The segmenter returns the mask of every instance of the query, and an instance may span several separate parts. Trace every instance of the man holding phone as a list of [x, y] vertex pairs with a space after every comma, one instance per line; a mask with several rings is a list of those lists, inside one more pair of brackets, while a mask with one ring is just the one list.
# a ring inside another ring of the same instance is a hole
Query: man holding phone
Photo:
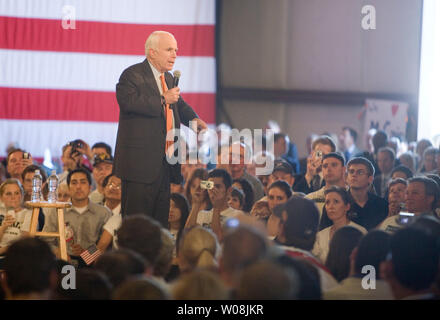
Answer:
[[294, 192], [302, 192], [306, 194], [316, 191], [322, 188], [325, 184], [322, 174], [322, 157], [327, 154], [331, 152], [335, 152], [336, 146], [332, 138], [328, 136], [320, 136], [312, 142], [312, 152], [307, 160], [307, 170], [305, 174], [300, 174], [295, 176], [295, 180], [293, 188]]
[[22, 175], [24, 169], [28, 166], [34, 164], [31, 155], [27, 152], [21, 149], [16, 148], [10, 151], [7, 157], [7, 172], [11, 178], [18, 179], [23, 184]]

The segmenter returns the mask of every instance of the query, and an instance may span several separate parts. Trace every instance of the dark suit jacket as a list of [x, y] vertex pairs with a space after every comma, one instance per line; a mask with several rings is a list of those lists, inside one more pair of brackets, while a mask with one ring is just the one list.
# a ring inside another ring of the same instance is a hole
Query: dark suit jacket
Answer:
[[[114, 173], [123, 180], [150, 184], [157, 179], [165, 156], [166, 123], [164, 109], [161, 103], [160, 92], [147, 59], [142, 62], [129, 67], [121, 74], [119, 82], [116, 86], [116, 95], [120, 110], [114, 162]], [[172, 106], [174, 113], [175, 129], [179, 128], [181, 123], [188, 126], [190, 120], [198, 117], [191, 107], [180, 97], [178, 102]], [[182, 178], [180, 172], [180, 163], [171, 167], [170, 178], [171, 182], [179, 183]], [[166, 71], [165, 78], [168, 88], [173, 88], [173, 76]]]

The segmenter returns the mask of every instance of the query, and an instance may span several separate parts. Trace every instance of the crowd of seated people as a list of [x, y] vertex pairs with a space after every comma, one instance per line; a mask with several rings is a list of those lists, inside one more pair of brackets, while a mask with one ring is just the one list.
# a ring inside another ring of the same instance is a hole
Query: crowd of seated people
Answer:
[[[114, 300], [224, 300], [245, 299], [266, 300], [438, 299], [440, 295], [440, 150], [427, 140], [406, 144], [380, 130], [371, 130], [366, 150], [361, 149], [356, 130], [345, 125], [340, 134], [310, 135], [307, 158], [300, 160], [295, 143], [285, 133], [277, 132], [274, 137], [274, 150], [264, 150], [251, 158], [252, 163], [245, 163], [245, 155], [252, 149], [243, 140], [219, 148], [229, 154], [228, 162], [187, 164], [182, 165], [183, 184], [171, 186], [170, 208], [167, 229], [155, 221], [148, 212], [127, 216], [121, 210], [121, 178], [114, 175], [112, 148], [102, 141], [90, 147], [85, 141], [77, 140], [62, 145], [59, 172], [58, 201], [72, 203], [64, 212], [68, 260], [61, 260], [58, 239], [29, 237], [32, 212], [25, 203], [31, 199], [32, 181], [37, 169], [43, 176], [43, 199], [47, 199], [47, 183], [48, 169], [34, 160], [26, 150], [11, 148], [0, 169], [0, 299]], [[56, 210], [45, 208], [39, 212], [38, 230], [45, 232], [58, 231]], [[273, 163], [273, 168], [268, 174], [256, 175], [263, 158]], [[66, 266], [76, 273], [74, 290], [66, 281]], [[99, 252], [91, 261], [84, 258], [84, 253]]]

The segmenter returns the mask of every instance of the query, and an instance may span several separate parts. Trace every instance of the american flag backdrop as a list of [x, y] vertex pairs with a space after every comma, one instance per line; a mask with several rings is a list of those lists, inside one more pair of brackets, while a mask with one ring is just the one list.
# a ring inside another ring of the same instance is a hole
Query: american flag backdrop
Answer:
[[148, 35], [155, 30], [164, 30], [175, 34], [179, 49], [175, 67], [183, 73], [179, 83], [183, 97], [206, 123], [215, 123], [215, 96], [216, 92], [215, 57], [215, 0], [0, 0], [0, 157], [5, 157], [8, 142], [16, 142], [22, 148], [31, 153], [34, 158], [42, 158], [46, 149], [50, 150], [53, 157], [60, 157], [63, 144], [78, 138], [84, 140], [91, 145], [102, 140], [114, 147], [116, 138], [119, 110], [115, 94], [115, 87], [121, 73], [126, 68], [145, 59], [144, 43]]

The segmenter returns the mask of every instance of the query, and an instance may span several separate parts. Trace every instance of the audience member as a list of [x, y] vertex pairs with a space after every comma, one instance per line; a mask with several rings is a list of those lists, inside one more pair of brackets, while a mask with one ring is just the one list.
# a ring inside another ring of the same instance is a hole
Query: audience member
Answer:
[[130, 216], [124, 217], [121, 226], [117, 231], [117, 242], [119, 248], [128, 249], [132, 250], [138, 253], [144, 258], [146, 266], [146, 274], [152, 275], [154, 271], [154, 266], [158, 258], [162, 244], [161, 239], [162, 236], [161, 231], [161, 225], [154, 219], [144, 214], [139, 214]]
[[[175, 244], [173, 240], [173, 236], [171, 234], [167, 229], [161, 228], [161, 247], [156, 261], [154, 267], [153, 278], [159, 282], [164, 286], [167, 287], [167, 278], [172, 268], [175, 250]], [[177, 259], [176, 262], [177, 265]]]
[[349, 192], [352, 199], [352, 221], [362, 226], [368, 230], [374, 228], [382, 222], [388, 215], [388, 202], [368, 191], [373, 181], [374, 175], [374, 168], [370, 161], [364, 158], [359, 157], [357, 158], [353, 158], [347, 165], [347, 183], [349, 187]]
[[416, 150], [415, 150], [417, 157], [417, 170], [415, 171], [419, 172], [421, 169], [423, 165], [423, 156], [424, 152], [427, 148], [432, 146], [432, 144], [430, 140], [426, 139], [420, 139], [422, 140], [418, 140], [416, 146]]
[[300, 166], [300, 171], [299, 173], [303, 175], [304, 174], [306, 173], [307, 165], [308, 155], [312, 154], [312, 145], [313, 141], [318, 137], [318, 135], [313, 133], [309, 135], [308, 135], [306, 139], [305, 148], [306, 146], [306, 152], [307, 156], [299, 160]]
[[[267, 223], [266, 227], [267, 229], [267, 233], [270, 239], [274, 239], [277, 234], [279, 226], [280, 219], [278, 215], [274, 214], [273, 210], [276, 206], [286, 203], [290, 199], [292, 195], [292, 191], [290, 187], [286, 182], [282, 180], [278, 180], [271, 184], [268, 191], [267, 201], [269, 210], [269, 216], [267, 216]], [[262, 217], [260, 214], [260, 220]]]
[[299, 290], [297, 296], [297, 300], [321, 300], [322, 296], [320, 278], [318, 270], [310, 263], [306, 260], [300, 259], [296, 259], [287, 255], [280, 255], [273, 260], [285, 268], [293, 269], [299, 277]]
[[313, 255], [310, 251], [312, 250], [315, 242], [319, 221], [319, 212], [314, 202], [308, 199], [293, 196], [285, 203], [274, 208], [274, 213], [280, 218], [279, 229], [275, 239], [275, 243], [290, 256], [297, 258], [305, 259], [312, 263], [318, 270], [320, 276], [322, 289], [324, 291], [336, 286], [337, 282], [324, 266]]
[[293, 268], [284, 268], [278, 264], [275, 263], [268, 260], [261, 260], [263, 261], [258, 261], [246, 267], [241, 274], [238, 287], [236, 293], [236, 299], [241, 300], [293, 300], [297, 299], [298, 293], [300, 288], [299, 277]]
[[422, 161], [422, 165], [419, 171], [419, 173], [436, 173], [437, 171], [437, 158], [440, 153], [439, 149], [431, 146], [431, 147], [426, 148], [423, 153]]
[[[192, 208], [189, 216], [187, 220], [186, 227], [188, 228], [196, 224], [212, 229], [220, 241], [222, 241], [222, 226], [228, 218], [234, 217], [242, 213], [242, 212], [229, 207], [228, 202], [228, 196], [232, 183], [232, 178], [226, 170], [222, 169], [214, 169], [209, 174], [208, 180], [213, 184], [212, 188], [207, 191], [213, 208], [210, 210], [203, 210], [198, 212]], [[198, 208], [201, 205], [196, 203], [194, 198], [193, 207]]]
[[27, 152], [21, 149], [17, 148], [10, 150], [7, 156], [7, 167], [6, 167], [9, 178], [13, 178], [18, 179], [23, 184], [22, 176], [23, 170], [28, 166], [32, 165], [33, 161], [31, 155]]
[[[269, 185], [276, 181], [282, 180], [288, 183], [290, 187], [292, 187], [295, 181], [293, 169], [292, 169], [291, 165], [284, 160], [275, 160], [274, 164], [274, 168], [268, 180]], [[267, 196], [267, 191], [266, 194]]]
[[[373, 230], [366, 235], [360, 240], [359, 244], [352, 252], [350, 256], [350, 271], [349, 276], [342, 281], [339, 286], [325, 293], [325, 300], [389, 300], [393, 299], [391, 289], [387, 283], [380, 277], [380, 264], [385, 260], [390, 248], [390, 236], [385, 232], [377, 230]], [[363, 283], [366, 276], [371, 276], [368, 282], [369, 288], [364, 288]]]
[[320, 136], [314, 140], [312, 144], [312, 152], [307, 160], [307, 169], [305, 175], [295, 175], [295, 183], [293, 187], [293, 191], [302, 192], [307, 194], [318, 190], [324, 186], [324, 181], [322, 175], [322, 157], [327, 154], [331, 152], [335, 152], [336, 148], [335, 142], [330, 137], [326, 136]]
[[244, 212], [249, 213], [251, 210], [254, 203], [254, 193], [252, 187], [249, 182], [245, 179], [235, 179], [237, 180], [233, 180], [233, 184], [232, 186], [237, 188], [238, 189], [243, 192], [244, 196], [244, 205], [242, 209], [239, 209]]
[[75, 277], [76, 283], [75, 289], [64, 290], [64, 299], [73, 300], [111, 300], [112, 286], [105, 274], [99, 271], [94, 269], [87, 268], [78, 270]]
[[381, 174], [377, 174], [374, 179], [373, 182], [374, 187], [378, 196], [382, 198], [385, 198], [387, 190], [387, 186], [391, 178], [392, 170], [394, 166], [395, 158], [395, 154], [393, 150], [389, 147], [385, 147], [379, 149], [377, 153], [377, 164], [379, 168]]
[[366, 229], [350, 220], [347, 214], [351, 208], [348, 192], [341, 188], [336, 186], [333, 186], [325, 191], [325, 206], [328, 217], [333, 222], [332, 226], [326, 228], [318, 232], [312, 253], [323, 263], [326, 261], [329, 249], [329, 245], [335, 233], [341, 228], [345, 226], [352, 226], [365, 234], [367, 233]]
[[225, 300], [230, 299], [228, 290], [227, 289], [217, 274], [210, 270], [202, 269], [198, 269], [183, 275], [172, 285], [172, 297], [176, 300]]
[[[189, 215], [189, 207], [188, 203], [186, 199], [183, 195], [179, 194], [173, 193], [170, 198], [170, 210], [168, 222], [170, 223], [168, 228], [171, 234], [173, 239], [175, 249], [177, 244], [178, 243], [183, 231]], [[174, 250], [173, 256], [176, 257], [176, 250]]]
[[69, 188], [67, 184], [67, 182], [63, 182], [59, 184], [57, 191], [57, 196], [58, 202], [71, 202], [71, 198]]
[[231, 189], [230, 193], [228, 196], [228, 204], [232, 209], [243, 211], [243, 209], [245, 205], [245, 196], [242, 190], [241, 190], [236, 187], [232, 186]]
[[47, 197], [48, 191], [48, 187], [46, 183], [47, 177], [45, 170], [40, 166], [32, 164], [28, 166], [23, 170], [22, 175], [22, 180], [21, 178], [23, 188], [24, 190], [24, 202], [29, 201], [31, 200], [32, 190], [32, 181], [36, 170], [39, 170], [42, 177], [42, 187], [43, 185], [42, 192], [43, 200], [48, 198]]
[[216, 269], [218, 265], [217, 262], [218, 253], [220, 248], [217, 238], [214, 233], [207, 229], [199, 226], [194, 226], [184, 232], [178, 246], [177, 254], [179, 267], [181, 273], [187, 273], [197, 268], [201, 268]]
[[185, 195], [191, 209], [193, 209], [193, 201], [196, 197], [196, 202], [199, 206], [197, 208], [197, 212], [201, 210], [208, 210], [212, 207], [209, 198], [207, 190], [201, 187], [201, 181], [208, 181], [208, 171], [202, 168], [198, 168], [193, 171], [189, 177], [186, 183], [185, 188]]
[[260, 199], [264, 196], [264, 192], [263, 187], [260, 181], [255, 177], [250, 174], [246, 171], [245, 161], [250, 161], [250, 157], [246, 157], [249, 153], [249, 148], [244, 143], [238, 142], [233, 142], [229, 148], [229, 164], [226, 165], [227, 169], [231, 176], [235, 180], [240, 179], [244, 179], [248, 181], [252, 187], [254, 195], [254, 200], [256, 201]]
[[306, 198], [313, 200], [317, 206], [319, 210], [320, 216], [322, 216], [324, 206], [325, 196], [324, 192], [333, 186], [337, 186], [341, 188], [346, 188], [345, 178], [345, 174], [346, 170], [345, 165], [345, 160], [343, 156], [336, 152], [332, 152], [327, 154], [322, 157], [322, 171], [323, 177], [325, 184], [322, 188], [306, 195]]
[[105, 154], [109, 156], [112, 156], [112, 150], [111, 146], [104, 142], [97, 142], [92, 146], [91, 151], [92, 155], [91, 155], [90, 159], [94, 159], [97, 155], [98, 156], [102, 154]]
[[116, 288], [131, 277], [137, 276], [141, 276], [145, 273], [146, 269], [144, 258], [139, 254], [129, 249], [119, 249], [117, 250], [107, 252], [100, 256], [94, 265], [94, 269], [99, 271], [106, 275], [113, 288]]
[[138, 277], [127, 280], [114, 290], [113, 296], [113, 300], [169, 300], [170, 296], [169, 292], [159, 283], [155, 279], [151, 278], [143, 277]]
[[403, 165], [399, 165], [395, 167], [394, 167], [391, 173], [391, 179], [402, 178], [402, 179], [406, 180], [413, 177], [413, 174], [411, 170], [407, 167]]
[[410, 169], [411, 172], [414, 173], [416, 172], [416, 161], [414, 153], [410, 151], [409, 151], [402, 153], [399, 158], [398, 157], [400, 163]]
[[4, 262], [4, 276], [2, 280], [2, 284], [6, 294], [6, 298], [12, 300], [43, 300], [51, 298], [51, 291], [55, 289], [56, 285], [56, 261], [55, 257], [47, 243], [37, 238], [25, 238], [17, 241], [10, 246], [7, 252]]
[[338, 282], [340, 282], [348, 277], [350, 268], [350, 256], [353, 250], [357, 245], [362, 237], [362, 232], [358, 229], [351, 226], [345, 226], [337, 230], [330, 242], [329, 250], [325, 264], [325, 265]]
[[[85, 266], [80, 255], [91, 246], [97, 244], [98, 240], [102, 233], [103, 227], [112, 214], [109, 209], [94, 203], [89, 200], [88, 196], [91, 189], [91, 174], [86, 170], [81, 168], [70, 171], [67, 177], [67, 182], [71, 195], [72, 207], [65, 210], [64, 215], [66, 226], [67, 241], [69, 241], [67, 248], [68, 253], [71, 259], [75, 260], [80, 267]], [[47, 215], [45, 224], [43, 230], [45, 232], [54, 232], [58, 231], [58, 216], [55, 210], [50, 210]], [[49, 241], [54, 244], [53, 240]]]
[[406, 207], [407, 211], [416, 215], [416, 216], [424, 214], [432, 215], [436, 216], [435, 210], [439, 199], [440, 195], [439, 187], [435, 181], [429, 178], [421, 176], [417, 176], [419, 177], [414, 177], [408, 180], [408, 186], [406, 190]]
[[24, 208], [23, 203], [24, 192], [20, 181], [14, 178], [9, 178], [0, 185], [0, 198], [4, 204], [4, 208], [0, 208], [0, 218], [1, 222], [0, 231], [0, 255], [3, 255], [9, 246], [15, 241], [22, 237], [27, 235], [30, 230], [30, 226], [32, 214], [30, 210]]
[[104, 190], [105, 186], [103, 184], [104, 179], [109, 175], [112, 174], [113, 166], [113, 158], [105, 153], [95, 155], [93, 166], [93, 172], [92, 170], [93, 177], [96, 183], [97, 187], [94, 191], [90, 193], [89, 198], [94, 203], [102, 205], [104, 204]]
[[420, 300], [433, 299], [434, 297], [431, 286], [434, 282], [439, 271], [439, 245], [437, 239], [421, 230], [409, 227], [399, 230], [391, 237], [390, 244], [390, 254], [385, 262], [381, 263], [381, 275], [389, 284], [396, 299], [415, 300]]
[[112, 211], [112, 215], [105, 224], [103, 228], [103, 232], [98, 242], [97, 246], [101, 251], [105, 251], [111, 243], [114, 250], [118, 248], [116, 232], [119, 228], [122, 222], [121, 207], [121, 180], [113, 174], [111, 174], [105, 177], [102, 184], [104, 188], [104, 206]]
[[342, 132], [339, 136], [340, 148], [344, 153], [344, 158], [345, 156], [346, 161], [348, 161], [353, 157], [357, 156], [357, 154], [361, 153], [361, 150], [356, 145], [358, 134], [353, 128], [346, 126], [342, 128]]
[[224, 284], [231, 292], [231, 297], [235, 298], [235, 291], [238, 287], [240, 278], [244, 268], [265, 257], [268, 252], [268, 244], [265, 236], [256, 229], [245, 225], [239, 225], [238, 227], [230, 229], [225, 235], [219, 266], [220, 275]]
[[286, 160], [293, 169], [294, 173], [299, 173], [299, 162], [297, 149], [295, 144], [291, 142], [287, 134], [281, 133], [276, 133], [274, 136], [274, 155], [276, 160], [281, 159]]
[[390, 233], [394, 233], [398, 229], [406, 225], [406, 219], [402, 220], [402, 218], [399, 213], [406, 210], [405, 202], [407, 185], [407, 181], [401, 178], [393, 179], [389, 184], [388, 203], [388, 217], [380, 224], [379, 229], [383, 230]]

